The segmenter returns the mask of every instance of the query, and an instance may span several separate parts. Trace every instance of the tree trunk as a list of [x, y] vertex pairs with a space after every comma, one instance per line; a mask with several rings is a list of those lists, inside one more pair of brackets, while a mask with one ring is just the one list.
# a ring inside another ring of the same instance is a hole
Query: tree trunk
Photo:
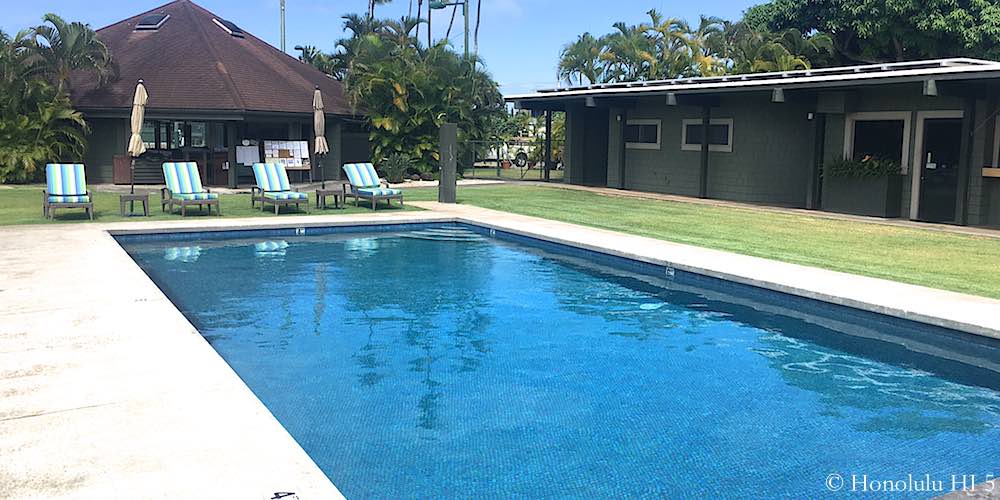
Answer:
[[458, 4], [456, 3], [453, 7], [453, 11], [452, 11], [450, 19], [446, 33], [446, 39], [450, 40], [450, 35], [456, 15]]
[[478, 55], [478, 50], [479, 44], [478, 40], [480, 25], [482, 0], [478, 0], [476, 10], [476, 19], [474, 35], [474, 42], [475, 54]]

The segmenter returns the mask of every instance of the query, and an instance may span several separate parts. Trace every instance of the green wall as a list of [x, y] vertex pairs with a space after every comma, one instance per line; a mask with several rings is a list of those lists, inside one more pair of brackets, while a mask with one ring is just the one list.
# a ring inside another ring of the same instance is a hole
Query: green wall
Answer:
[[[743, 95], [723, 98], [720, 106], [712, 109], [712, 118], [733, 119], [733, 152], [709, 152], [708, 193], [709, 198], [779, 205], [804, 206], [808, 187], [808, 177], [812, 162], [813, 129], [805, 114], [810, 110], [812, 101], [800, 102], [790, 99], [784, 103], [770, 103], [770, 93], [749, 93]], [[699, 195], [700, 151], [685, 151], [681, 149], [682, 119], [701, 119], [701, 108], [694, 106], [667, 106], [664, 98], [660, 97], [640, 99], [633, 108], [627, 110], [627, 119], [655, 119], [661, 122], [660, 149], [626, 149], [625, 185], [627, 189], [695, 196]], [[619, 186], [619, 134], [614, 111], [610, 117], [608, 166], [608, 186]]]
[[88, 148], [83, 160], [86, 166], [87, 181], [92, 184], [113, 182], [113, 156], [125, 154], [128, 131], [128, 123], [126, 119], [114, 119], [106, 118], [92, 119], [88, 118], [87, 122], [91, 129], [88, 139]]
[[[818, 110], [819, 91], [796, 91], [792, 89], [785, 92], [786, 103], [771, 103], [771, 93], [762, 91], [722, 95], [718, 106], [712, 108], [712, 117], [733, 119], [733, 152], [710, 152], [708, 175], [708, 194], [710, 198], [795, 207], [805, 207], [810, 188], [817, 121], [807, 120], [807, 113]], [[923, 96], [921, 82], [823, 92], [846, 92], [844, 107], [837, 112], [826, 113], [823, 160], [829, 161], [842, 157], [844, 149], [846, 114], [860, 112], [906, 112], [910, 120], [907, 173], [901, 180], [900, 214], [909, 218], [913, 175], [920, 170], [920, 153], [917, 149], [917, 111], [964, 110], [965, 95], [970, 92], [977, 98], [968, 187], [968, 223], [976, 225], [1000, 225], [1000, 179], [983, 179], [980, 168], [991, 163], [995, 146], [993, 136], [998, 120], [1000, 84], [984, 84], [976, 88], [963, 88], [948, 82], [939, 82], [940, 96]], [[701, 119], [701, 108], [697, 106], [667, 106], [664, 96], [642, 97], [626, 103], [598, 99], [599, 108], [608, 110], [607, 149], [607, 187], [620, 187], [620, 130], [616, 121], [623, 108], [629, 119], [656, 119], [661, 121], [661, 148], [654, 150], [626, 149], [625, 189], [693, 196], [699, 195], [700, 151], [681, 151], [681, 129], [683, 119]], [[594, 140], [588, 132], [587, 121], [594, 119], [579, 99], [567, 104], [566, 178], [568, 183], [584, 184], [584, 166], [590, 166], [587, 143]]]

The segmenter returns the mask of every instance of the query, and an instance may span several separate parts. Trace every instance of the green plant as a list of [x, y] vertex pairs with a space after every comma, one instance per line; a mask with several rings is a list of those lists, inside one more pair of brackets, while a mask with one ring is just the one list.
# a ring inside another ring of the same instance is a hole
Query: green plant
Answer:
[[403, 181], [407, 173], [413, 166], [413, 162], [407, 155], [400, 153], [393, 153], [381, 161], [379, 165], [379, 169], [384, 177], [391, 183], [399, 183]]
[[345, 16], [345, 26], [353, 33], [352, 37], [340, 42], [338, 60], [343, 64], [347, 94], [353, 106], [365, 111], [374, 158], [385, 158], [394, 153], [406, 154], [420, 171], [432, 171], [438, 167], [438, 137], [440, 126], [447, 122], [458, 123], [460, 145], [486, 139], [496, 118], [504, 113], [503, 99], [495, 82], [475, 56], [465, 58], [455, 52], [443, 41], [429, 47], [422, 46], [413, 34], [422, 21], [415, 18], [405, 18], [395, 21], [369, 21], [358, 26], [356, 16]]
[[870, 156], [866, 156], [860, 160], [850, 159], [840, 159], [824, 164], [823, 169], [824, 174], [831, 177], [852, 178], [873, 178], [886, 177], [892, 175], [896, 175], [900, 173], [900, 166], [899, 162], [892, 160]]
[[85, 149], [87, 127], [81, 115], [73, 109], [67, 93], [60, 90], [46, 79], [45, 61], [37, 55], [37, 45], [27, 30], [12, 38], [0, 31], [0, 182], [27, 182], [39, 180], [42, 174], [41, 166], [50, 161], [79, 161]]

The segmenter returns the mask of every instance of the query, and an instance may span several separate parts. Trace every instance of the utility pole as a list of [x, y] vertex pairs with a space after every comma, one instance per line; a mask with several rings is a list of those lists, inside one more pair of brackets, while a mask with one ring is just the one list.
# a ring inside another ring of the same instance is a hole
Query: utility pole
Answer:
[[280, 49], [282, 52], [286, 52], [286, 40], [285, 17], [285, 0], [280, 0]]

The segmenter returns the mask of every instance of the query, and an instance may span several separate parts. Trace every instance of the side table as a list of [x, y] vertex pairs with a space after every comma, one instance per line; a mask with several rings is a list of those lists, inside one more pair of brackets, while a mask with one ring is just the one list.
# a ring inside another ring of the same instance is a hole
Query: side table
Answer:
[[[141, 202], [143, 210], [143, 216], [148, 216], [149, 192], [145, 193], [126, 193], [120, 195], [120, 212], [121, 216], [128, 216], [139, 215], [134, 212], [134, 202]], [[128, 213], [126, 213], [126, 203], [129, 203], [129, 208]]]
[[344, 191], [342, 187], [337, 188], [321, 189], [316, 189], [316, 204], [317, 208], [327, 209], [327, 197], [332, 196], [334, 200], [334, 208], [341, 208], [344, 201]]

